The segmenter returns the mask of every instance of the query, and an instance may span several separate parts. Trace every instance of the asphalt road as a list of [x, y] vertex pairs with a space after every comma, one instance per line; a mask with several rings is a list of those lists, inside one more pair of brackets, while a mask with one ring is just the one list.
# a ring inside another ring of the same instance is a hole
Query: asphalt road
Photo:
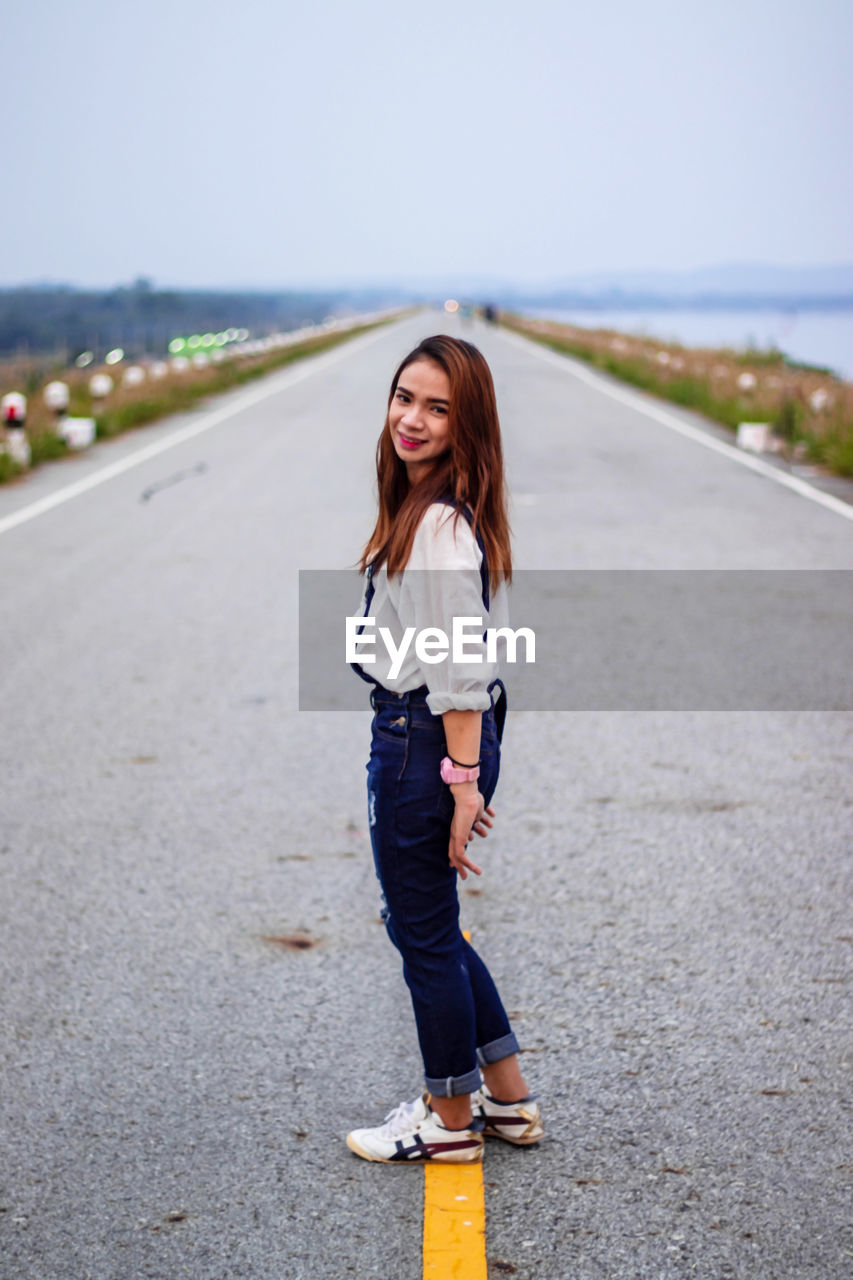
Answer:
[[[444, 327], [476, 339], [495, 369], [513, 497], [517, 563], [524, 568], [849, 568], [853, 559], [853, 522], [686, 438], [629, 404], [505, 333], [420, 314], [256, 388], [215, 403], [238, 412], [157, 454], [178, 429], [202, 425], [210, 407], [107, 444], [0, 491], [0, 522], [119, 461], [126, 470], [0, 534], [2, 645], [0, 1055], [0, 1273], [4, 1280], [280, 1280], [342, 1280], [349, 1275], [415, 1280], [421, 1275], [422, 1176], [360, 1162], [342, 1145], [346, 1129], [373, 1121], [420, 1087], [420, 1063], [398, 962], [381, 929], [366, 827], [364, 774], [370, 713], [298, 713], [296, 647], [297, 569], [342, 567], [355, 561], [372, 519], [372, 456], [392, 367], [420, 336]], [[831, 1280], [851, 1273], [850, 1201], [851, 714], [842, 712], [518, 712], [508, 725], [495, 833], [480, 847], [487, 874], [463, 890], [464, 914], [513, 1011], [549, 1129], [539, 1149], [488, 1148], [485, 1171], [490, 1274], [529, 1280]]]

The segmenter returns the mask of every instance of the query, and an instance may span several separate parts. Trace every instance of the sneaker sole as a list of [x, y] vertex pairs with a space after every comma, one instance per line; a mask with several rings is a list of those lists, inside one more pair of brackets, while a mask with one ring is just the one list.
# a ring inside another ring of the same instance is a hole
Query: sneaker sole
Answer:
[[484, 1137], [497, 1138], [512, 1145], [521, 1146], [534, 1145], [542, 1140], [545, 1136], [544, 1131], [529, 1137], [523, 1136], [516, 1137], [487, 1126], [484, 1131]]
[[398, 1160], [371, 1154], [358, 1144], [350, 1134], [346, 1138], [346, 1144], [351, 1151], [360, 1157], [370, 1162], [385, 1163], [398, 1166], [412, 1166], [421, 1167], [427, 1163], [446, 1164], [465, 1164], [482, 1163], [484, 1155], [484, 1143], [479, 1146], [474, 1155], [454, 1158], [450, 1155], [444, 1156], [434, 1156], [429, 1159], [407, 1160]]

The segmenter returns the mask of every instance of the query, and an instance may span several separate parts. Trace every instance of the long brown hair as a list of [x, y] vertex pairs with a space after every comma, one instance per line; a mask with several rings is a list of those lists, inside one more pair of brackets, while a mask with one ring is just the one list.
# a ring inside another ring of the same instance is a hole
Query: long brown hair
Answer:
[[369, 563], [376, 569], [385, 564], [390, 575], [402, 571], [409, 557], [416, 531], [429, 505], [452, 495], [457, 509], [453, 520], [459, 519], [465, 506], [472, 516], [472, 530], [482, 538], [493, 590], [501, 580], [511, 581], [511, 549], [500, 429], [492, 375], [481, 352], [468, 342], [441, 334], [424, 339], [400, 364], [393, 377], [388, 400], [389, 411], [404, 369], [417, 361], [428, 360], [439, 366], [449, 378], [448, 449], [421, 480], [411, 487], [405, 465], [394, 449], [388, 413], [377, 446], [376, 457], [379, 509], [376, 525], [365, 547], [359, 566], [363, 573]]

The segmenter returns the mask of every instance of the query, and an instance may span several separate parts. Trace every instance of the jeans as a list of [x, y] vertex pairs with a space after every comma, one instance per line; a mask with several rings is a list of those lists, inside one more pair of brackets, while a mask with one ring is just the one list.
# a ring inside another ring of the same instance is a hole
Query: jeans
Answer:
[[[442, 718], [431, 714], [420, 690], [398, 696], [376, 685], [370, 697], [375, 710], [368, 773], [369, 824], [376, 871], [384, 897], [383, 917], [389, 937], [402, 956], [404, 978], [410, 991], [425, 1070], [425, 1086], [435, 1096], [448, 1097], [472, 1092], [481, 1085], [480, 1066], [496, 1062], [518, 1051], [518, 1044], [494, 983], [483, 961], [460, 933], [457, 876], [448, 859], [450, 825], [455, 806], [452, 793], [439, 774], [440, 760], [447, 754]], [[482, 717], [480, 790], [488, 804], [495, 789], [499, 773], [500, 747], [493, 705]]]

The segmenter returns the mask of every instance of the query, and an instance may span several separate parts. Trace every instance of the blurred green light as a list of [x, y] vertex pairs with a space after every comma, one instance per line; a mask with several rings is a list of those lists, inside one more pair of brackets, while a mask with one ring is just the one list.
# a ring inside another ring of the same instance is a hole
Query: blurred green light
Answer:
[[187, 339], [187, 345], [194, 350], [198, 348], [202, 345], [202, 339], [200, 335], [194, 334]]
[[201, 342], [203, 346], [208, 348], [215, 345], [216, 339], [215, 335], [211, 333], [207, 333], [202, 336]]
[[169, 353], [175, 355], [180, 353], [186, 345], [186, 339], [181, 337], [177, 337], [169, 342], [168, 349]]

